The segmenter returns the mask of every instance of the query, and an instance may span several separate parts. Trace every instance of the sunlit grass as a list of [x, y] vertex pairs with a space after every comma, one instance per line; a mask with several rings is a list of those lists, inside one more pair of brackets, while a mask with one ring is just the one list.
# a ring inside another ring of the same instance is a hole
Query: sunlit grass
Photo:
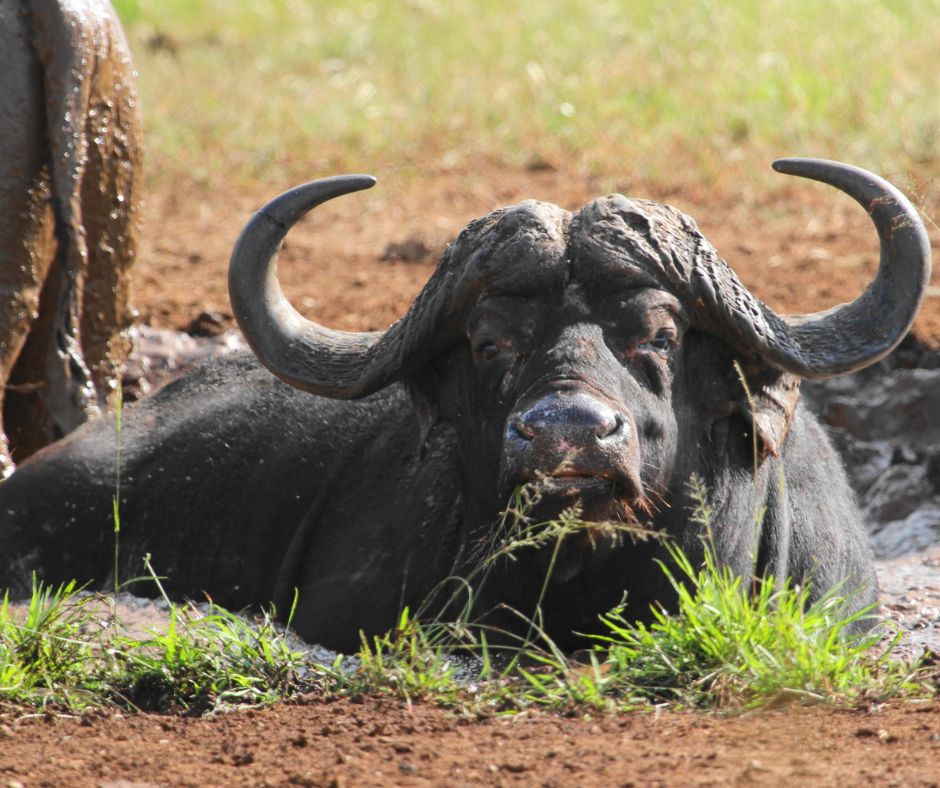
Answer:
[[0, 606], [0, 708], [41, 709], [51, 712], [74, 712], [89, 708], [109, 705], [132, 710], [185, 710], [204, 712], [243, 703], [260, 704], [287, 697], [301, 685], [302, 654], [291, 649], [282, 631], [275, 627], [271, 615], [266, 614], [253, 621], [218, 607], [168, 604], [165, 624], [141, 635], [132, 635], [122, 627], [117, 599], [78, 592], [74, 582], [53, 588], [36, 582], [24, 616], [21, 606], [11, 606], [7, 597]]
[[937, 0], [864, 0], [829, 3], [748, 0], [676, 3], [552, 0], [540, 3], [478, 1], [451, 3], [422, 0], [389, 4], [332, 0], [117, 0], [139, 68], [152, 177], [187, 175], [210, 182], [270, 178], [280, 183], [327, 172], [469, 166], [483, 158], [510, 167], [540, 162], [582, 173], [610, 173], [637, 179], [714, 178], [724, 166], [762, 170], [773, 155], [831, 155], [890, 175], [934, 177], [940, 148], [940, 30]]
[[670, 700], [696, 706], [761, 704], [783, 697], [805, 700], [835, 700], [860, 697], [870, 690], [890, 694], [892, 682], [905, 680], [905, 671], [891, 672], [884, 654], [874, 659], [869, 653], [881, 637], [879, 633], [854, 634], [852, 628], [857, 619], [873, 611], [846, 616], [839, 593], [830, 593], [811, 603], [809, 589], [776, 582], [773, 577], [747, 582], [727, 568], [719, 566], [712, 552], [706, 550], [704, 566], [696, 567], [674, 547], [670, 552], [678, 568], [676, 574], [666, 572], [678, 595], [678, 612], [672, 616], [656, 610], [653, 623], [646, 627], [624, 619], [621, 611], [613, 611], [602, 618], [604, 634], [595, 636], [606, 668], [602, 684], [608, 693], [618, 687], [654, 700]]

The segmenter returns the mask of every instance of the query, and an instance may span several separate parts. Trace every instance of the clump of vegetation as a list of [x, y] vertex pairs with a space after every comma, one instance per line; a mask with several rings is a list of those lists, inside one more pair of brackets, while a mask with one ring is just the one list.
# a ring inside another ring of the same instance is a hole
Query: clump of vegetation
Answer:
[[95, 682], [84, 683], [91, 650], [89, 639], [80, 636], [92, 619], [86, 608], [92, 597], [78, 598], [75, 582], [52, 588], [37, 584], [34, 577], [32, 592], [24, 617], [14, 616], [8, 593], [0, 606], [0, 699], [30, 705], [46, 705], [50, 703], [72, 705], [71, 700], [79, 701], [82, 695], [97, 690]]
[[202, 610], [191, 604], [177, 605], [167, 602], [167, 625], [136, 638], [122, 631], [114, 599], [94, 594], [82, 594], [73, 582], [53, 588], [35, 582], [25, 615], [5, 597], [0, 610], [0, 703], [27, 708], [68, 711], [109, 704], [129, 709], [207, 711], [238, 703], [264, 703], [285, 697], [302, 685], [303, 655], [289, 647], [284, 632], [273, 624], [273, 610], [252, 621], [210, 603]]
[[170, 605], [167, 630], [154, 630], [148, 638], [116, 637], [105, 653], [109, 695], [116, 700], [144, 710], [184, 709], [201, 712], [236, 704], [264, 704], [287, 697], [302, 686], [303, 655], [289, 646], [282, 631], [274, 624], [273, 611], [267, 611], [252, 621], [210, 603], [205, 613], [192, 605]]
[[682, 552], [671, 546], [669, 552], [681, 575], [677, 577], [663, 567], [678, 595], [678, 610], [674, 615], [653, 609], [654, 621], [649, 626], [625, 620], [619, 608], [601, 617], [605, 633], [593, 636], [604, 659], [601, 686], [605, 694], [635, 694], [649, 699], [702, 707], [757, 705], [783, 698], [823, 701], [851, 701], [866, 694], [891, 695], [901, 691], [910, 679], [910, 667], [889, 661], [890, 647], [873, 656], [872, 648], [883, 638], [881, 633], [854, 634], [851, 626], [869, 611], [845, 617], [842, 598], [833, 592], [811, 603], [809, 589], [766, 577], [748, 583], [727, 567], [718, 566], [712, 551], [706, 549], [704, 564], [696, 569]]
[[[440, 624], [422, 625], [411, 617], [407, 607], [401, 614], [397, 627], [388, 633], [370, 639], [363, 636], [355, 667], [346, 678], [345, 689], [359, 692], [392, 691], [412, 700], [429, 700], [450, 704], [456, 703], [466, 690], [465, 684], [461, 682], [458, 652], [451, 628]], [[335, 666], [342, 665], [342, 659]]]

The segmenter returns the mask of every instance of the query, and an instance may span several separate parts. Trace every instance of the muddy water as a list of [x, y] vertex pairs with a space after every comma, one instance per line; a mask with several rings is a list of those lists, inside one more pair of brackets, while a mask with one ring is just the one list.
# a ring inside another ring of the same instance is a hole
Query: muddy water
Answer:
[[150, 393], [156, 388], [178, 377], [195, 364], [239, 350], [247, 350], [247, 345], [239, 332], [233, 330], [221, 331], [211, 336], [195, 337], [183, 332], [164, 329], [158, 329], [140, 325], [131, 329], [133, 348], [128, 360], [123, 378], [125, 399], [131, 402]]

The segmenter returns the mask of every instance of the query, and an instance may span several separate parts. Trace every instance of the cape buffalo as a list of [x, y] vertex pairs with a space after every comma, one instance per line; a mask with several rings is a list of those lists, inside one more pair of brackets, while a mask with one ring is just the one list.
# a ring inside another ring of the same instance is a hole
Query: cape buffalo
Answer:
[[[467, 572], [517, 484], [544, 478], [539, 516], [556, 514], [578, 500], [587, 521], [632, 520], [669, 535], [695, 561], [702, 556], [701, 530], [690, 518], [689, 479], [696, 474], [706, 485], [714, 513], [714, 546], [718, 559], [745, 577], [755, 571], [810, 584], [815, 597], [843, 582], [850, 612], [874, 602], [876, 590], [868, 541], [839, 460], [820, 425], [799, 403], [800, 378], [834, 375], [865, 367], [888, 353], [910, 328], [930, 271], [929, 245], [917, 212], [894, 187], [864, 170], [820, 160], [789, 159], [776, 162], [777, 170], [826, 182], [854, 197], [869, 212], [882, 243], [878, 274], [858, 300], [822, 313], [781, 317], [751, 295], [687, 216], [671, 207], [612, 194], [573, 212], [531, 200], [472, 221], [449, 247], [405, 317], [381, 333], [332, 331], [300, 316], [283, 297], [276, 276], [276, 250], [287, 232], [306, 212], [326, 200], [373, 185], [369, 176], [332, 177], [301, 186], [274, 199], [251, 219], [232, 253], [229, 289], [236, 317], [258, 360], [248, 354], [208, 363], [125, 412], [121, 444], [121, 576], [139, 573], [139, 557], [148, 551], [172, 594], [212, 597], [233, 607], [275, 600], [283, 612], [299, 590], [294, 626], [303, 637], [342, 650], [356, 647], [360, 628], [370, 633], [391, 627], [402, 605], [416, 605], [445, 578]], [[112, 497], [115, 491], [117, 439], [113, 419], [88, 425], [26, 462], [0, 489], [0, 583], [23, 588], [32, 569], [45, 579], [109, 580], [113, 558]], [[673, 593], [654, 559], [667, 557], [661, 541], [612, 540], [599, 530], [562, 543], [542, 607], [548, 632], [564, 647], [627, 593], [627, 615], [645, 619], [654, 600], [669, 605]], [[499, 602], [530, 612], [544, 581], [545, 548], [499, 564], [476, 601], [487, 609]], [[734, 361], [745, 375], [750, 395], [741, 387]], [[755, 508], [766, 511], [756, 531]]]
[[139, 130], [133, 68], [119, 22], [107, 0], [18, 0], [0, 3], [0, 476], [13, 470], [11, 465], [71, 430], [99, 411], [116, 392], [115, 378], [129, 351], [128, 271], [135, 257], [138, 227]]

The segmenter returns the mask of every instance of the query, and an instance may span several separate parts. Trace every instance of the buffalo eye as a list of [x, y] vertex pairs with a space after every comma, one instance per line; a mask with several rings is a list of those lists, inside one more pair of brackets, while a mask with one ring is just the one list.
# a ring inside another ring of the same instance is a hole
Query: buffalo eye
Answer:
[[491, 340], [485, 340], [476, 345], [476, 354], [483, 360], [487, 361], [491, 360], [499, 354], [500, 349], [497, 343]]
[[666, 357], [676, 344], [676, 339], [673, 333], [669, 331], [662, 330], [653, 337], [639, 346], [639, 350], [651, 351]]

